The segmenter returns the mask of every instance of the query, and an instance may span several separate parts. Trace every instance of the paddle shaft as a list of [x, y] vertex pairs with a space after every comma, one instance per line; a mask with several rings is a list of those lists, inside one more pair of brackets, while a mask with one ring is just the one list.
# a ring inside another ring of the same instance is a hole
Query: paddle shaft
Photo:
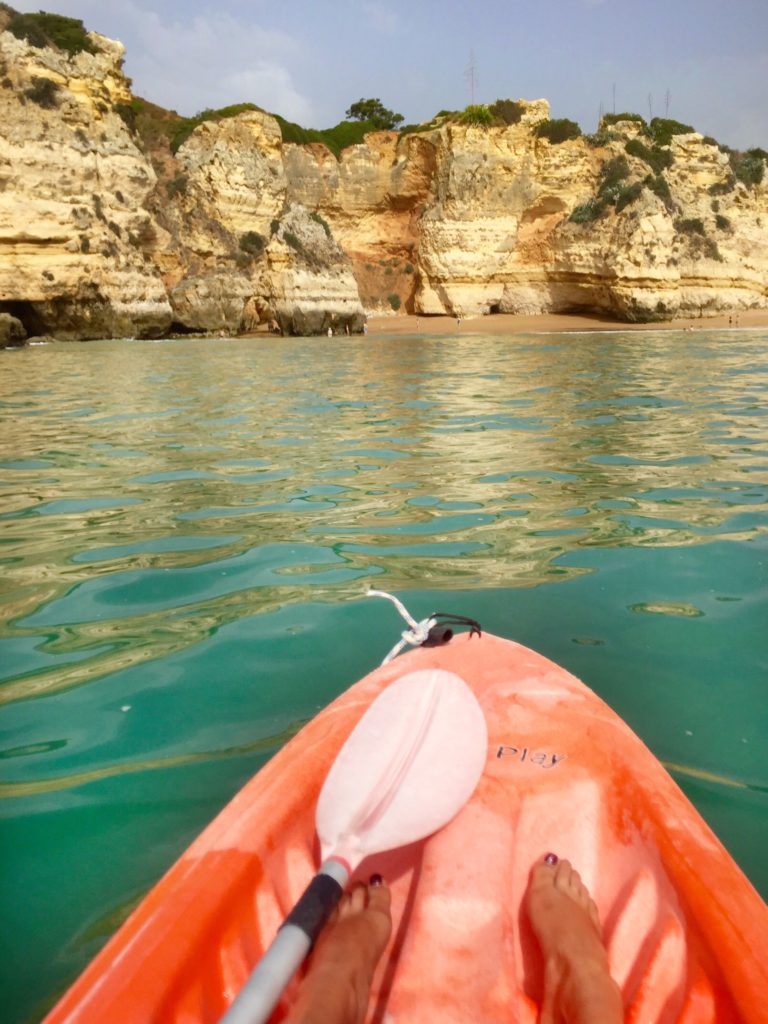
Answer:
[[404, 846], [434, 833], [452, 819], [470, 797], [482, 773], [487, 749], [487, 727], [476, 697], [461, 678], [445, 670], [431, 668], [406, 674], [384, 689], [360, 719], [334, 761], [320, 793], [316, 811], [317, 834], [326, 859], [220, 1024], [265, 1024], [339, 899], [352, 871], [368, 855]]
[[323, 864], [278, 931], [276, 936], [254, 969], [233, 1003], [221, 1019], [220, 1024], [266, 1024], [288, 983], [305, 958], [342, 895], [349, 876], [346, 866], [331, 857]]

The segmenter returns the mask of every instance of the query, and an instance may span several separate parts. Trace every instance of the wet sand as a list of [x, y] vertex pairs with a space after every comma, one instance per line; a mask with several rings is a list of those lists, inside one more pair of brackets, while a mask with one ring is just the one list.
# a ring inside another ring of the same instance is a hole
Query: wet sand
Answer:
[[594, 315], [556, 314], [525, 315], [499, 314], [462, 318], [459, 326], [453, 316], [421, 316], [405, 315], [369, 316], [368, 321], [368, 336], [459, 333], [464, 334], [502, 334], [618, 331], [705, 330], [759, 328], [768, 327], [768, 309], [719, 314], [713, 317], [695, 318], [689, 317], [656, 323], [634, 324]]

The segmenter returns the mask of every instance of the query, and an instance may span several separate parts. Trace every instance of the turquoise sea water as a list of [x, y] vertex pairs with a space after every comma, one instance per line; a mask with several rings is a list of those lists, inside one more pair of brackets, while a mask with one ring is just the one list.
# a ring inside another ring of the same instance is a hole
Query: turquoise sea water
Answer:
[[362, 596], [369, 585], [399, 593], [418, 618], [437, 608], [477, 617], [487, 629], [534, 647], [569, 668], [611, 703], [668, 766], [765, 897], [768, 893], [768, 676], [768, 331], [340, 339], [200, 340], [49, 345], [0, 354], [0, 603], [0, 800], [4, 1020], [35, 1022], [154, 881], [247, 778], [307, 719], [383, 657], [402, 629], [391, 606]]

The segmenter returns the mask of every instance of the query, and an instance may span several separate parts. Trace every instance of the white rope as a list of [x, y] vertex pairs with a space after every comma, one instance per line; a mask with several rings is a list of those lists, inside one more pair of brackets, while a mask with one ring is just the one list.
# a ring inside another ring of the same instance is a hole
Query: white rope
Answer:
[[388, 663], [408, 645], [419, 646], [427, 640], [429, 632], [436, 623], [435, 618], [428, 618], [418, 622], [413, 618], [399, 599], [389, 593], [372, 589], [368, 589], [366, 596], [373, 597], [381, 597], [387, 599], [393, 603], [401, 616], [411, 628], [402, 632], [400, 640], [383, 660], [382, 665]]

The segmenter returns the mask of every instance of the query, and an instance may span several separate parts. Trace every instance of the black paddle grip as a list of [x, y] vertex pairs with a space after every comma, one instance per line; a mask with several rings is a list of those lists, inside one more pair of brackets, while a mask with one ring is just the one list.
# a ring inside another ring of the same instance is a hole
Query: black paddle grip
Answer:
[[320, 872], [312, 880], [285, 920], [283, 925], [292, 924], [301, 928], [313, 944], [317, 938], [343, 893], [343, 887], [329, 875]]

